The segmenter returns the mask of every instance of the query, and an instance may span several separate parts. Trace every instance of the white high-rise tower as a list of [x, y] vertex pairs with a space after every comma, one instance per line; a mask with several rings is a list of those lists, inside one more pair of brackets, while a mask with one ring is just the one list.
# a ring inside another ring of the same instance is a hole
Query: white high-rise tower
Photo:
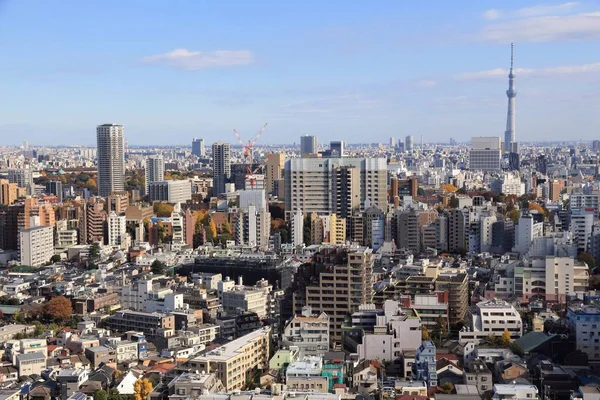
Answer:
[[124, 128], [122, 125], [110, 124], [105, 124], [97, 126], [97, 139], [98, 193], [99, 196], [106, 197], [117, 191], [124, 191], [125, 185], [124, 146]]
[[504, 143], [504, 152], [513, 152], [513, 147], [516, 147], [515, 124], [515, 100], [517, 93], [514, 83], [514, 43], [511, 43], [511, 63], [509, 75], [509, 87], [506, 92], [508, 99], [507, 124], [506, 127]]
[[146, 192], [148, 192], [148, 188], [152, 182], [157, 182], [164, 181], [164, 158], [160, 155], [153, 155], [146, 158], [145, 176]]

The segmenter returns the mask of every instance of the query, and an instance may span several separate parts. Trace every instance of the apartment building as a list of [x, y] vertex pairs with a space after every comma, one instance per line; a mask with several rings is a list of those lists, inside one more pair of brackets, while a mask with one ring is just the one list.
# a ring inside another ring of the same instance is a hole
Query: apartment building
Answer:
[[567, 319], [571, 333], [574, 335], [577, 349], [587, 354], [590, 361], [596, 361], [600, 360], [600, 337], [598, 337], [598, 331], [600, 327], [600, 307], [591, 305], [589, 306], [572, 306], [567, 309]]
[[143, 332], [145, 336], [151, 339], [157, 337], [164, 336], [166, 331], [173, 331], [175, 328], [175, 316], [161, 313], [150, 313], [128, 310], [119, 311], [108, 319], [108, 324], [111, 330], [115, 330], [121, 332], [125, 332], [134, 330]]
[[485, 300], [478, 303], [474, 306], [468, 309], [466, 321], [467, 330], [459, 332], [459, 340], [464, 343], [467, 342], [483, 342], [490, 336], [502, 336], [505, 331], [509, 332], [512, 339], [516, 339], [522, 336], [523, 330], [523, 325], [521, 317], [519, 313], [510, 303], [500, 300]]
[[214, 373], [218, 379], [222, 382], [226, 391], [242, 390], [246, 384], [246, 378], [251, 371], [260, 370], [268, 368], [269, 362], [269, 352], [271, 327], [264, 327], [241, 337], [191, 360], [190, 361], [190, 366], [193, 370], [204, 371], [207, 373]]
[[468, 277], [466, 273], [454, 273], [450, 274], [440, 274], [435, 281], [435, 291], [448, 291], [449, 315], [449, 320], [450, 324], [455, 324], [460, 321], [464, 320], [467, 310], [469, 293], [468, 288]]
[[326, 313], [330, 318], [330, 340], [335, 341], [340, 341], [342, 336], [342, 326], [345, 316], [356, 310], [359, 305], [372, 302], [373, 294], [373, 279], [372, 275], [375, 258], [372, 249], [364, 247], [352, 247], [341, 249], [331, 249], [335, 251], [340, 251], [337, 258], [340, 263], [322, 265], [323, 269], [313, 281], [305, 287], [303, 295], [306, 304], [300, 305], [294, 300], [294, 312], [299, 313], [302, 306], [309, 305], [315, 313]]
[[285, 326], [282, 338], [282, 346], [289, 348], [293, 346], [297, 347], [299, 352], [298, 358], [303, 358], [306, 356], [322, 356], [325, 352], [329, 351], [330, 346], [329, 327], [329, 316], [323, 312], [317, 315], [312, 313], [312, 308], [307, 306], [302, 309], [302, 313], [296, 316]]
[[19, 251], [21, 264], [24, 265], [35, 267], [41, 266], [50, 261], [50, 259], [54, 254], [54, 230], [52, 226], [36, 226], [29, 228], [21, 229], [19, 234], [20, 242]]

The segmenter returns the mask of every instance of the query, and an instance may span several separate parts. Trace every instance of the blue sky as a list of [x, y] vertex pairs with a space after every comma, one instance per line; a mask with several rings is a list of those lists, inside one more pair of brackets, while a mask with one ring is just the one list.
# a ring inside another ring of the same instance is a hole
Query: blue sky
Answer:
[[248, 1], [58, 0], [0, 0], [0, 44], [2, 51], [0, 94], [0, 144], [16, 144], [26, 140], [33, 144], [94, 144], [96, 125], [109, 122], [123, 124], [130, 144], [185, 144], [193, 137], [234, 142], [233, 127], [244, 137], [252, 136], [266, 121], [270, 125], [261, 138], [262, 143], [294, 143], [301, 134], [317, 134], [320, 142], [341, 139], [351, 142], [387, 142], [390, 136], [423, 135], [425, 141], [469, 140], [474, 135], [502, 135], [505, 129], [507, 74], [511, 40], [516, 42], [517, 140], [600, 139], [600, 6], [599, 2], [451, 1], [424, 2], [418, 1]]

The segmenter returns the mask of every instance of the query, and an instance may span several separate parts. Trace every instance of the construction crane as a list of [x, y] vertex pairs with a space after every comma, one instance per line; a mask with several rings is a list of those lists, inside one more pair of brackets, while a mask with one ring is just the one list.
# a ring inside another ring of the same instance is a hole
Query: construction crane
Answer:
[[251, 169], [252, 163], [252, 159], [254, 146], [266, 128], [268, 123], [265, 123], [256, 135], [245, 143], [241, 138], [236, 129], [234, 127], [233, 131], [239, 143], [242, 147], [242, 154], [244, 162], [246, 166], [246, 180], [250, 180], [250, 184], [252, 189], [254, 189], [255, 179], [255, 174], [262, 165], [262, 164], [257, 167], [254, 171]]

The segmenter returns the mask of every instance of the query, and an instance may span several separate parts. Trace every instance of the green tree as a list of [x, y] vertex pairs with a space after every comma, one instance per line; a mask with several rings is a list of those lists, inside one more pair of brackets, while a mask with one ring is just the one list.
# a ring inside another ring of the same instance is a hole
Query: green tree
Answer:
[[454, 384], [453, 384], [450, 382], [446, 382], [441, 386], [442, 392], [442, 393], [446, 394], [450, 394], [454, 393], [455, 389]]
[[594, 257], [590, 254], [586, 252], [580, 252], [577, 257], [578, 261], [586, 263], [590, 269], [592, 269], [596, 267], [596, 262]]
[[167, 265], [163, 262], [162, 262], [157, 259], [151, 264], [151, 269], [152, 273], [157, 274], [157, 275], [164, 274], [167, 268]]
[[89, 263], [90, 267], [94, 268], [97, 262], [99, 261], [100, 257], [100, 244], [97, 242], [93, 242], [95, 243], [92, 243], [89, 249]]
[[94, 400], [108, 400], [108, 394], [106, 391], [102, 390], [99, 390], [95, 392], [93, 396]]
[[61, 259], [60, 255], [56, 254], [50, 258], [50, 263], [53, 264], [57, 263], [61, 261]]

